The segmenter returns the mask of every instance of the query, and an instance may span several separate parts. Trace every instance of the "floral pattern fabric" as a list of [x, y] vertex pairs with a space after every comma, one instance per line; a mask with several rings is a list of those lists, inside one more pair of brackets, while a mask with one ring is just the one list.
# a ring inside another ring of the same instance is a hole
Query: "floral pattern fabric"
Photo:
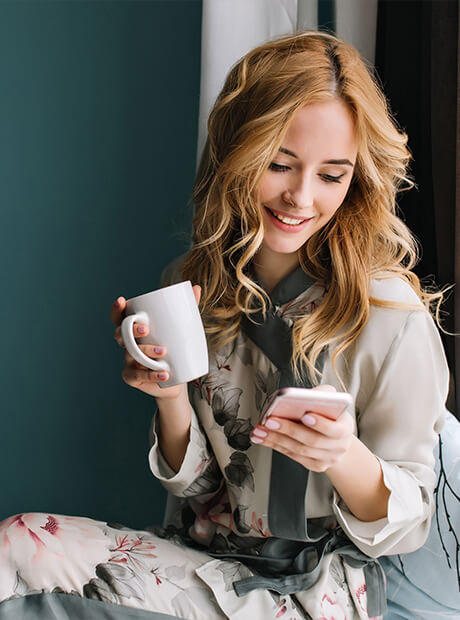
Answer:
[[163, 613], [188, 620], [217, 620], [221, 618], [231, 618], [236, 620], [285, 618], [291, 620], [342, 620], [354, 618], [355, 600], [365, 607], [365, 584], [359, 582], [351, 596], [344, 587], [345, 573], [339, 561], [329, 572], [332, 578], [323, 579], [322, 592], [315, 597], [314, 610], [306, 612], [303, 594], [297, 596], [282, 596], [263, 590], [255, 591], [240, 599], [235, 595], [232, 585], [235, 579], [247, 577], [252, 572], [240, 563], [209, 558], [208, 554], [186, 547], [177, 537], [167, 540], [146, 529], [140, 531], [85, 518], [37, 513], [15, 515], [0, 523], [0, 604], [12, 599], [45, 593], [61, 593], [149, 611]]
[[[351, 393], [355, 403], [356, 432], [378, 459], [390, 494], [388, 516], [375, 522], [361, 522], [354, 516], [332, 486], [325, 474], [310, 472], [304, 499], [309, 528], [332, 529], [340, 526], [352, 543], [366, 555], [375, 558], [383, 554], [406, 553], [421, 546], [429, 528], [433, 505], [434, 469], [433, 449], [444, 420], [448, 380], [447, 366], [438, 334], [432, 320], [408, 285], [397, 277], [371, 281], [370, 292], [374, 298], [405, 304], [404, 310], [371, 307], [369, 320], [355, 345], [337, 360], [336, 369], [332, 365], [330, 351], [325, 356], [323, 382]], [[271, 295], [273, 303], [272, 320], [262, 324], [258, 336], [242, 329], [234, 342], [210, 356], [209, 374], [189, 384], [192, 421], [189, 444], [181, 469], [176, 473], [168, 467], [158, 447], [157, 426], [153, 424], [152, 447], [149, 457], [152, 471], [174, 498], [170, 501], [165, 535], [177, 535], [189, 545], [199, 544], [216, 554], [258, 553], [270, 535], [269, 506], [278, 504], [271, 497], [272, 452], [259, 444], [250, 445], [249, 434], [257, 422], [267, 400], [280, 384], [280, 378], [285, 370], [264, 346], [262, 335], [279, 342], [277, 336], [299, 317], [315, 310], [321, 302], [325, 292], [319, 283], [308, 283], [300, 290], [304, 274], [294, 271]], [[294, 597], [312, 617], [321, 617], [318, 601], [328, 604], [327, 578], [337, 583], [332, 576], [332, 567], [338, 563], [326, 555], [321, 579], [307, 592], [296, 593]], [[342, 589], [354, 604], [354, 617], [367, 618], [366, 591], [361, 569], [357, 569], [360, 579], [344, 564]], [[408, 385], [417, 385], [416, 390], [407, 390]]]
[[[261, 588], [238, 598], [233, 589], [234, 582], [252, 575], [249, 567], [228, 557], [229, 553], [255, 554], [271, 535], [268, 516], [272, 451], [249, 441], [250, 432], [258, 420], [267, 399], [279, 385], [281, 370], [241, 331], [236, 341], [211, 356], [209, 374], [189, 384], [192, 420], [189, 443], [180, 471], [173, 472], [161, 455], [154, 421], [149, 461], [152, 471], [173, 497], [165, 529], [138, 531], [84, 518], [31, 513], [12, 517], [0, 523], [0, 602], [39, 593], [56, 592], [189, 619], [228, 618], [238, 620], [273, 618], [327, 620], [367, 620], [367, 590], [362, 569], [349, 566], [338, 553], [324, 555], [317, 580], [310, 589], [284, 596]], [[376, 522], [361, 522], [351, 514], [324, 474], [309, 472], [304, 502], [308, 524], [325, 530], [340, 526], [352, 543], [369, 556], [407, 553], [422, 546], [430, 524], [435, 480], [433, 451], [445, 414], [448, 374], [440, 338], [429, 315], [421, 309], [412, 311], [371, 308], [369, 319], [357, 342], [333, 369], [330, 356], [326, 356], [322, 382], [350, 391], [355, 401], [356, 430], [362, 442], [378, 457], [390, 495], [388, 516]], [[287, 277], [295, 290], [282, 282], [285, 298], [273, 299], [276, 322], [290, 328], [297, 317], [316, 308], [325, 292], [318, 283], [299, 290], [297, 274]], [[372, 297], [414, 305], [418, 301], [406, 283], [394, 278], [371, 282]]]

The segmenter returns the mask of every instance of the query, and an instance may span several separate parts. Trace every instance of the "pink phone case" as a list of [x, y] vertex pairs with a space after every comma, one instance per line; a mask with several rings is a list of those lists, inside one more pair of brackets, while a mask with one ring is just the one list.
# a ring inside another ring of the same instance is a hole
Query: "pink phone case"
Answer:
[[264, 424], [269, 416], [273, 416], [295, 420], [299, 420], [306, 412], [318, 413], [334, 420], [338, 418], [343, 411], [352, 405], [352, 399], [351, 395], [345, 392], [333, 392], [303, 388], [282, 388], [273, 395], [263, 413], [258, 424]]

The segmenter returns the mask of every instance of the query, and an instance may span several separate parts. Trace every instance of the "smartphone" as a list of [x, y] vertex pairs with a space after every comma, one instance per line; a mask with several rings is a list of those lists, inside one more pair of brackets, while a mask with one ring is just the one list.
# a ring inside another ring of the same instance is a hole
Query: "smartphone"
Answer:
[[317, 413], [334, 420], [338, 418], [347, 408], [352, 406], [353, 400], [350, 394], [346, 392], [335, 392], [317, 389], [297, 388], [281, 388], [272, 395], [259, 420], [259, 424], [263, 425], [270, 415], [276, 416], [282, 418], [286, 418], [297, 421], [307, 412]]

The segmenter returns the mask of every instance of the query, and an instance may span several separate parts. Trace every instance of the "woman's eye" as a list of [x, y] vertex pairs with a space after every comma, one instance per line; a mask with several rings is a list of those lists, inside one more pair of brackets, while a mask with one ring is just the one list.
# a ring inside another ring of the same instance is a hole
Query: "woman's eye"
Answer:
[[276, 172], [284, 172], [290, 169], [288, 166], [283, 165], [272, 162], [269, 166], [269, 169]]
[[325, 174], [321, 174], [323, 175], [320, 175], [323, 180], [327, 182], [341, 183], [341, 180], [340, 180], [344, 175], [345, 174], [338, 175], [340, 176], [336, 176]]

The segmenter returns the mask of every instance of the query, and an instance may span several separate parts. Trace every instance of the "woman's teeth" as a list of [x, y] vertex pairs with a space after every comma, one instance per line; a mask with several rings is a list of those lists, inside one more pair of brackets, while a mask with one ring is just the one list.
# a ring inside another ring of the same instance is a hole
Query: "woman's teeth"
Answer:
[[280, 221], [286, 224], [291, 225], [298, 225], [306, 220], [302, 220], [290, 218], [280, 215], [270, 210], [270, 213]]

